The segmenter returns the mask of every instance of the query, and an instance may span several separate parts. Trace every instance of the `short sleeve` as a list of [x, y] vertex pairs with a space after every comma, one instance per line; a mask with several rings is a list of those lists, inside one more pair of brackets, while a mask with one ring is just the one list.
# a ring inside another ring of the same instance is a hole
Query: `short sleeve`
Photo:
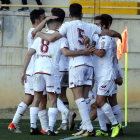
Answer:
[[66, 36], [67, 32], [68, 27], [67, 29], [67, 23], [66, 23], [62, 24], [63, 25], [59, 28], [59, 32], [62, 36]]
[[105, 50], [105, 52], [108, 48], [108, 43], [107, 38], [103, 37], [102, 37], [99, 43], [99, 49], [101, 50]]
[[91, 28], [94, 32], [94, 34], [101, 34], [102, 31], [100, 26], [99, 26], [95, 24], [91, 24]]
[[61, 40], [61, 49], [64, 48], [69, 48], [68, 42], [66, 38], [63, 37]]
[[38, 43], [40, 39], [39, 37], [35, 39], [33, 44], [32, 44], [31, 48], [37, 50]]

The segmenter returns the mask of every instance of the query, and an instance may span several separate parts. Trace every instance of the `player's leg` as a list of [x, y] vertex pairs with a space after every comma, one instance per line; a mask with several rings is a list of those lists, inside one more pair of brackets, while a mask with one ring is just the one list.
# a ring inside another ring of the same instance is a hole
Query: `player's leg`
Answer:
[[[27, 7], [23, 7], [19, 9], [18, 8], [18, 12], [26, 11], [29, 12], [29, 8]], [[27, 0], [22, 0], [22, 4], [25, 5], [27, 5]]]
[[46, 134], [46, 133], [48, 129], [48, 126], [47, 113], [46, 107], [47, 103], [47, 95], [46, 91], [43, 91], [43, 95], [41, 101], [39, 105], [39, 112], [38, 116], [40, 120], [41, 126], [42, 130], [41, 128], [41, 132], [42, 134]]
[[21, 133], [21, 131], [19, 131], [18, 123], [24, 114], [28, 107], [32, 102], [34, 97], [33, 84], [33, 77], [31, 76], [27, 76], [27, 83], [25, 83], [25, 97], [23, 101], [19, 104], [13, 119], [12, 121], [13, 122], [9, 124], [8, 128], [9, 130], [14, 132], [17, 133]]
[[58, 115], [57, 102], [58, 94], [54, 93], [49, 93], [48, 91], [48, 98], [50, 103], [48, 111], [49, 123], [49, 128], [47, 133], [50, 137], [52, 134], [52, 136], [57, 134], [54, 133], [54, 129], [53, 129], [56, 122], [57, 116]]
[[[64, 113], [63, 112], [63, 111], [64, 110], [68, 109], [67, 112], [69, 109], [69, 103], [66, 95], [66, 91], [68, 86], [68, 72], [59, 72], [60, 79], [61, 89], [61, 94], [59, 96], [58, 103], [57, 101], [58, 110], [61, 111], [62, 121], [62, 122], [59, 128], [57, 129], [60, 130], [68, 130], [68, 116]], [[64, 109], [62, 110], [63, 107]], [[64, 107], [65, 105], [65, 108]]]
[[57, 116], [58, 115], [57, 102], [58, 94], [62, 93], [61, 92], [60, 83], [59, 77], [55, 76], [52, 74], [51, 76], [47, 75], [43, 76], [45, 77], [46, 86], [46, 90], [48, 94], [48, 98], [50, 103], [48, 111], [49, 123], [49, 128], [47, 132], [47, 135], [50, 136], [56, 136], [56, 134], [55, 134], [53, 129], [56, 122]]
[[[117, 94], [113, 94], [113, 95], [108, 97], [108, 100], [111, 106], [113, 112], [117, 121], [121, 124], [122, 124], [121, 110], [118, 104], [117, 99]], [[123, 130], [121, 127], [119, 134], [119, 135], [123, 135], [124, 133], [123, 134]], [[108, 125], [107, 123], [108, 129], [110, 127], [109, 123]]]
[[[61, 94], [59, 95], [58, 104], [58, 110], [60, 111], [59, 107], [60, 101], [60, 99], [63, 103], [65, 107], [65, 108], [69, 109], [69, 104], [66, 94], [66, 90], [67, 88], [66, 87], [62, 87], [61, 90]], [[62, 121], [62, 122], [60, 126], [57, 130], [68, 130], [68, 119], [66, 115], [62, 112], [61, 111]]]
[[91, 105], [90, 118], [91, 121], [94, 121], [97, 117], [97, 106], [96, 101], [92, 104]]
[[[85, 75], [87, 74], [88, 68], [87, 66], [80, 66], [72, 69], [70, 69], [69, 73], [70, 73], [69, 77], [70, 87], [72, 90], [74, 97], [74, 99], [76, 103], [79, 110], [80, 115], [82, 120], [82, 124], [83, 126], [81, 131], [75, 134], [72, 135], [82, 135], [87, 136], [91, 135], [91, 136], [95, 135], [95, 133], [93, 134], [93, 127], [90, 120], [89, 110], [85, 100], [84, 97], [87, 99], [88, 98], [89, 86], [84, 86]], [[92, 83], [92, 82], [91, 80], [90, 87]], [[90, 71], [93, 73], [93, 70]], [[91, 74], [91, 78], [92, 80], [92, 76]], [[92, 132], [92, 133], [88, 133], [91, 132]]]
[[43, 95], [43, 91], [44, 91], [46, 86], [45, 84], [44, 75], [42, 74], [35, 74], [34, 77], [34, 99], [30, 108], [30, 127], [31, 125], [30, 134], [33, 135], [38, 135], [42, 134], [37, 128], [36, 124], [39, 111], [39, 104], [41, 101]]
[[99, 79], [100, 81], [98, 85], [97, 98], [97, 112], [99, 121], [101, 128], [102, 131], [103, 129], [103, 132], [107, 132], [106, 123], [105, 125], [106, 119], [105, 115], [106, 116], [107, 116], [113, 126], [112, 128], [113, 128], [112, 134], [111, 137], [116, 137], [114, 136], [118, 135], [120, 127], [121, 124], [118, 124], [118, 123], [114, 115], [110, 105], [107, 102], [107, 97], [110, 95], [112, 95], [111, 86], [112, 86], [114, 81], [103, 81], [100, 79]]

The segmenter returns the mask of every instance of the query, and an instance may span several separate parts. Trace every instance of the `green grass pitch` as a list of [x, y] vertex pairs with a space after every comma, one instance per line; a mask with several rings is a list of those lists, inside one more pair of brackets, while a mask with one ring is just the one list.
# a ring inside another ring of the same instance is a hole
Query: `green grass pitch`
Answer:
[[[0, 119], [0, 140], [56, 140], [63, 139], [67, 140], [74, 139], [71, 134], [75, 132], [76, 132], [76, 130], [70, 131], [59, 131], [59, 132], [58, 136], [49, 136], [45, 135], [37, 136], [33, 136], [29, 134], [30, 126], [30, 121], [28, 120], [21, 120], [19, 124], [20, 128], [20, 130], [23, 132], [20, 134], [13, 133], [8, 130], [8, 124], [12, 121], [8, 119]], [[114, 138], [108, 137], [84, 137], [76, 138], [76, 140], [95, 140], [111, 140], [109, 139], [118, 140], [140, 140], [140, 132], [139, 134], [140, 128], [140, 123], [138, 122], [129, 122], [127, 127], [125, 127], [123, 128], [125, 135], [121, 136], [118, 136]], [[94, 125], [95, 129], [99, 129], [99, 125], [98, 122], [93, 122], [93, 127]], [[56, 126], [55, 124], [55, 131], [57, 127], [58, 128], [61, 122], [62, 121], [57, 121]], [[40, 129], [40, 123], [38, 120], [37, 124], [39, 129]], [[81, 121], [76, 121], [76, 125], [77, 124]], [[70, 137], [72, 138], [69, 138]], [[68, 139], [65, 139], [66, 138]]]

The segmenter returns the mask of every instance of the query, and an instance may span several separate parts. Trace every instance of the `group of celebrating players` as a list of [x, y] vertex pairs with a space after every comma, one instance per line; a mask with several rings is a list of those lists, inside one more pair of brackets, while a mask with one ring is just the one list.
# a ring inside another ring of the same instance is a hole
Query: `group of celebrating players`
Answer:
[[[30, 134], [33, 135], [47, 134], [49, 136], [55, 136], [57, 135], [53, 129], [58, 115], [58, 109], [62, 115], [62, 123], [58, 129], [59, 130], [73, 130], [75, 125], [74, 120], [76, 116], [76, 113], [69, 111], [69, 103], [66, 94], [67, 86], [71, 89], [77, 106], [82, 120], [77, 129], [78, 133], [71, 134], [75, 136], [108, 136], [115, 137], [123, 134], [122, 126], [121, 111], [117, 101], [117, 84], [122, 86], [123, 78], [122, 73], [118, 64], [117, 55], [116, 57], [117, 46], [114, 37], [122, 39], [120, 34], [115, 31], [109, 29], [112, 23], [112, 16], [105, 14], [94, 17], [94, 24], [88, 23], [82, 21], [83, 14], [82, 13], [82, 5], [75, 3], [69, 6], [70, 13], [69, 16], [71, 21], [63, 23], [64, 22], [65, 14], [64, 10], [57, 8], [53, 8], [51, 11], [51, 16], [46, 18], [44, 10], [34, 10], [30, 13], [30, 17], [32, 24], [32, 28], [29, 30], [27, 38], [28, 44], [28, 52], [25, 58], [23, 69], [23, 73], [21, 78], [21, 82], [25, 87], [25, 98], [18, 106], [17, 110], [11, 123], [9, 124], [8, 129], [16, 133], [22, 133], [19, 129], [18, 123], [30, 104]], [[100, 130], [95, 130], [91, 122], [97, 118], [98, 115]], [[36, 125], [37, 117], [39, 117], [42, 129], [39, 131]], [[45, 27], [46, 23], [48, 28], [45, 33], [39, 32]], [[47, 99], [47, 95], [50, 105], [49, 104], [48, 114], [46, 109]], [[94, 85], [94, 93], [92, 90]]]

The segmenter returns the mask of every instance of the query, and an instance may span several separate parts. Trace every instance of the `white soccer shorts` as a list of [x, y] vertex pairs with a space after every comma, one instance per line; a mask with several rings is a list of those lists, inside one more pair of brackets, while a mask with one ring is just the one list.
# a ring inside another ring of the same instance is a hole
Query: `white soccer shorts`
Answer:
[[63, 87], [68, 87], [68, 83], [69, 85], [68, 80], [68, 72], [67, 71], [65, 72], [59, 72], [60, 80], [60, 86]]
[[99, 78], [97, 82], [97, 95], [108, 96], [112, 96], [112, 95], [117, 93], [118, 91], [117, 92], [117, 87], [114, 80], [103, 80]]
[[93, 72], [93, 68], [92, 67], [84, 66], [77, 66], [79, 67], [74, 67], [70, 68], [69, 73], [69, 88], [73, 88], [74, 87], [87, 85], [90, 86], [92, 85]]
[[60, 94], [61, 92], [60, 81], [59, 77], [53, 76], [55, 75], [39, 74], [35, 74], [34, 77], [34, 91], [39, 91], [37, 92], [46, 90], [48, 93], [55, 93]]
[[[33, 83], [34, 85], [33, 81], [34, 83], [34, 76], [25, 75], [27, 76], [27, 80], [25, 84], [25, 94], [34, 96]], [[43, 95], [47, 95], [47, 93], [45, 89], [43, 92]]]

